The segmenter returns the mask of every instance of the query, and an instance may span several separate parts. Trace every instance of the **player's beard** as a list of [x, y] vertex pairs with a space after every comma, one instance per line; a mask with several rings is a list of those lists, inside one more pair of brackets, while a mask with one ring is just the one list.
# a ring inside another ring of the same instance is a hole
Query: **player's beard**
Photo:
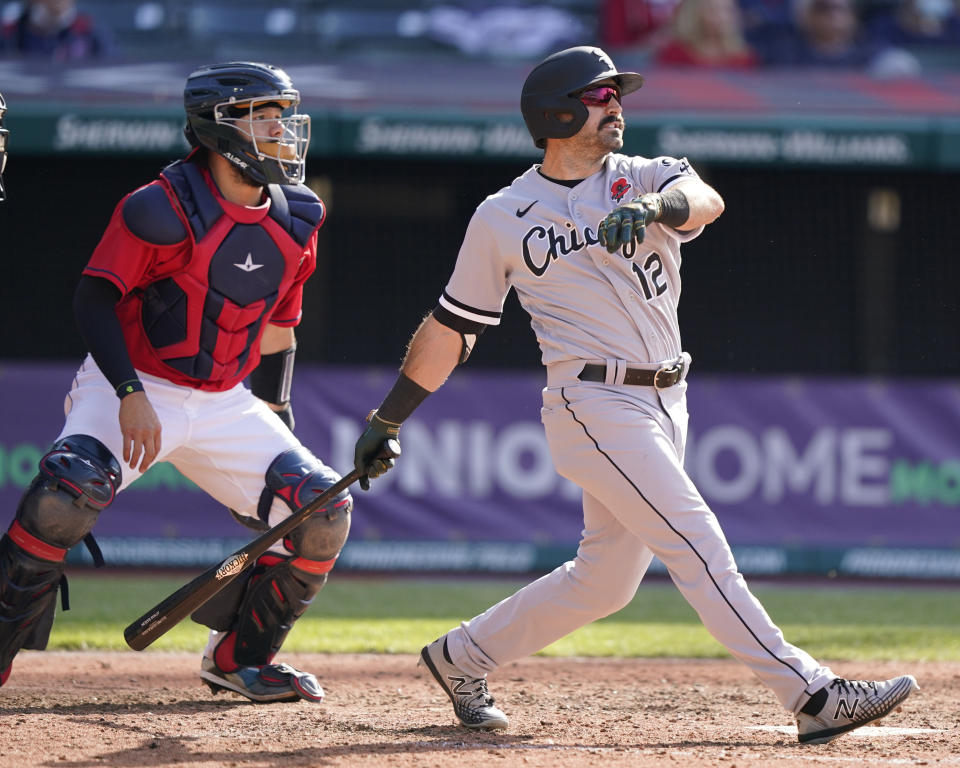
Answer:
[[593, 128], [585, 127], [574, 137], [575, 145], [571, 148], [576, 156], [594, 161], [598, 161], [609, 153], [620, 150], [623, 145], [622, 133], [618, 134], [602, 129], [615, 119], [604, 118]]
[[605, 149], [603, 153], [620, 150], [623, 146], [623, 129], [618, 133], [613, 133], [604, 129], [611, 123], [620, 122], [625, 130], [625, 124], [622, 117], [617, 118], [609, 116], [601, 120], [597, 128], [596, 135], [598, 141]]
[[234, 180], [243, 185], [252, 188], [261, 188], [263, 185], [249, 178], [242, 169], [235, 165], [230, 164], [229, 168]]

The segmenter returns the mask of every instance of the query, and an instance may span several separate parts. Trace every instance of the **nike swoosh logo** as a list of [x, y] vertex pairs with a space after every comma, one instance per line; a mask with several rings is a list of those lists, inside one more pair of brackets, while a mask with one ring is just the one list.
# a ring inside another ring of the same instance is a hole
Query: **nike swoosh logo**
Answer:
[[522, 210], [518, 208], [516, 211], [516, 217], [520, 218], [524, 217], [529, 211], [539, 200], [535, 200]]

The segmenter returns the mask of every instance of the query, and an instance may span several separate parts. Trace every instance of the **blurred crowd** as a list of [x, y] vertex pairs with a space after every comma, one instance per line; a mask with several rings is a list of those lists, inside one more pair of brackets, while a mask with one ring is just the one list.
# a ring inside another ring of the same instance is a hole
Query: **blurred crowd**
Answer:
[[[647, 57], [653, 65], [737, 69], [807, 67], [855, 69], [883, 77], [908, 76], [932, 69], [960, 70], [960, 0], [566, 0], [548, 3], [537, 0], [423, 0], [406, 3], [371, 0], [281, 0], [272, 3], [208, 0], [151, 0], [102, 3], [71, 0], [25, 0], [0, 4], [0, 55], [72, 61], [134, 54], [165, 29], [178, 41], [185, 37], [173, 22], [179, 17], [188, 31], [202, 27], [211, 39], [226, 40], [244, 33], [255, 48], [258, 34], [266, 41], [299, 34], [309, 50], [327, 51], [337, 46], [387, 48], [397, 42], [424, 41], [471, 56], [534, 58], [570, 45], [595, 42], [615, 54], [624, 50]], [[123, 39], [127, 30], [110, 27], [124, 26], [138, 33], [135, 41]], [[176, 57], [174, 47], [157, 49]]]
[[41, 57], [46, 59], [65, 62], [96, 58], [105, 58], [113, 55], [113, 44], [106, 27], [100, 24], [89, 14], [81, 11], [74, 0], [29, 0], [23, 3], [10, 3], [4, 6], [0, 29], [0, 52], [7, 56]]
[[739, 69], [801, 67], [863, 69], [879, 76], [915, 75], [926, 66], [956, 68], [960, 63], [960, 0], [603, 0], [599, 37], [611, 50], [636, 49], [648, 52], [654, 62], [665, 66]]

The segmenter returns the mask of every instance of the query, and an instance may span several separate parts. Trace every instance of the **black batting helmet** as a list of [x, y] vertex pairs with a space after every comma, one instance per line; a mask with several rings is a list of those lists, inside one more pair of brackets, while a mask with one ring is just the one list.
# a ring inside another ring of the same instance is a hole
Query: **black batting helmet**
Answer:
[[[306, 154], [310, 138], [310, 117], [299, 113], [300, 95], [285, 72], [274, 65], [251, 62], [229, 62], [201, 67], [189, 75], [184, 90], [184, 103], [187, 119], [185, 134], [192, 146], [201, 145], [221, 155], [236, 166], [253, 182], [261, 185], [270, 183], [289, 184], [301, 183], [304, 179]], [[268, 105], [281, 108], [284, 116], [279, 119], [283, 134], [277, 138], [258, 136], [254, 129], [253, 111]]]
[[5, 200], [5, 191], [2, 178], [2, 175], [5, 168], [6, 158], [6, 151], [9, 131], [3, 127], [3, 122], [6, 109], [6, 105], [2, 94], [0, 94], [0, 201]]
[[[603, 80], [612, 79], [617, 83], [623, 96], [640, 88], [644, 81], [642, 75], [631, 72], [618, 72], [610, 57], [600, 48], [589, 46], [579, 46], [557, 52], [540, 62], [530, 73], [524, 83], [521, 96], [521, 111], [529, 131], [537, 147], [545, 148], [547, 138], [570, 138], [582, 128], [589, 114], [586, 106], [577, 98], [576, 94]], [[558, 113], [573, 114], [572, 122], [560, 122]]]

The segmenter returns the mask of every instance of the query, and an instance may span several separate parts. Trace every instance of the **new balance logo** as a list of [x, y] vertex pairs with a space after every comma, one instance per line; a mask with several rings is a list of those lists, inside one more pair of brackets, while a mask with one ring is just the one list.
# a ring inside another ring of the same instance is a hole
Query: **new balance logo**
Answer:
[[252, 258], [252, 254], [248, 252], [245, 262], [241, 263], [234, 263], [235, 266], [246, 272], [251, 272], [264, 266], [263, 264], [254, 264]]
[[842, 716], [851, 719], [855, 719], [857, 710], [860, 702], [859, 698], [854, 698], [851, 705], [846, 699], [840, 698], [838, 701], [834, 719], [838, 719]]
[[463, 697], [470, 697], [476, 692], [470, 689], [464, 690], [469, 682], [468, 678], [464, 677], [448, 676], [447, 678], [451, 684], [451, 690], [455, 695]]

